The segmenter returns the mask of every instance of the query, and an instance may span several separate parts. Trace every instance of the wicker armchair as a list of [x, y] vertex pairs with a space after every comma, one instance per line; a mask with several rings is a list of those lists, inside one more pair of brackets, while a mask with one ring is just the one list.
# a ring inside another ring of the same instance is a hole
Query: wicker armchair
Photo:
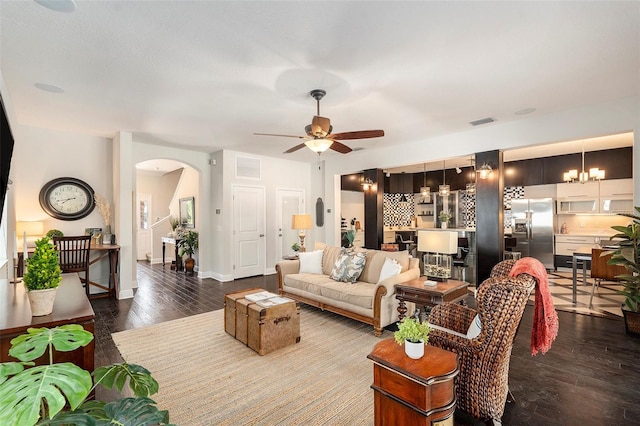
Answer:
[[511, 279], [508, 274], [515, 261], [506, 259], [494, 267], [489, 278], [478, 288], [476, 297], [477, 311], [461, 305], [453, 304], [445, 304], [434, 307], [430, 315], [429, 322], [465, 335], [475, 316], [479, 314], [482, 324], [481, 333], [476, 338], [470, 339], [434, 329], [429, 333], [429, 344], [454, 352], [459, 355], [460, 373], [456, 381], [457, 404], [459, 408], [482, 420], [491, 420], [498, 425], [503, 414], [508, 392], [508, 377], [510, 357], [515, 336], [529, 296], [535, 285], [535, 279], [525, 273]]

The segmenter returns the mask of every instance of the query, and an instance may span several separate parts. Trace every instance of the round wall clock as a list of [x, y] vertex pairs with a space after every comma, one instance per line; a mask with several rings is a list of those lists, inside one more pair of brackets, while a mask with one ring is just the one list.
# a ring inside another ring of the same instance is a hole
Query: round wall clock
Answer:
[[41, 206], [45, 212], [56, 219], [67, 220], [76, 220], [88, 216], [93, 210], [95, 206], [94, 197], [94, 192], [90, 185], [83, 181], [75, 178], [66, 177], [51, 180], [42, 187], [39, 196], [39, 201]]

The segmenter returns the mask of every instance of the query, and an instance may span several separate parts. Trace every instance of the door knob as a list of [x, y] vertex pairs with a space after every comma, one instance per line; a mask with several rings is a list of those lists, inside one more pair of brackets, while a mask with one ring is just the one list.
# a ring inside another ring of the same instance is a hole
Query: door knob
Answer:
[[263, 237], [264, 237], [264, 234], [261, 234], [258, 236]]

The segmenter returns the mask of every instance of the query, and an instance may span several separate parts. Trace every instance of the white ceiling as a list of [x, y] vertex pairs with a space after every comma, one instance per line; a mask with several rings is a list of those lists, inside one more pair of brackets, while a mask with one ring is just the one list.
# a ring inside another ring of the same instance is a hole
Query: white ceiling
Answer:
[[[19, 124], [111, 137], [119, 130], [133, 131], [135, 140], [187, 147], [208, 152], [226, 149], [279, 157], [299, 140], [286, 138], [254, 136], [253, 132], [301, 135], [315, 113], [315, 102], [307, 92], [320, 87], [328, 92], [321, 104], [321, 114], [331, 118], [334, 132], [385, 129], [385, 138], [345, 141], [349, 147], [372, 149], [470, 129], [470, 121], [490, 116], [501, 123], [640, 94], [640, 2], [481, 2], [454, 2], [338, 1], [326, 2], [174, 1], [76, 1], [77, 9], [71, 13], [51, 11], [32, 1], [1, 0], [0, 69]], [[287, 157], [315, 163], [318, 156], [305, 148]], [[52, 93], [35, 88], [36, 82], [60, 87], [64, 93]], [[514, 114], [526, 108], [537, 109], [529, 115]]]

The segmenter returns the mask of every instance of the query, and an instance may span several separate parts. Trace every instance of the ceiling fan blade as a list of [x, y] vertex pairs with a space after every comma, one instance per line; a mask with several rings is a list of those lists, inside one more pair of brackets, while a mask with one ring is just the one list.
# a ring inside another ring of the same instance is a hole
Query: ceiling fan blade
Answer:
[[358, 139], [375, 138], [384, 136], [384, 130], [367, 130], [365, 131], [360, 131], [346, 132], [334, 134], [330, 136], [331, 139], [336, 140], [349, 140]]
[[304, 147], [305, 147], [305, 143], [304, 143], [297, 145], [291, 148], [284, 152], [284, 154], [286, 154], [294, 152]]
[[303, 136], [288, 135], [278, 134], [274, 134], [258, 133], [254, 133], [254, 135], [270, 136], [283, 137], [296, 138], [300, 139], [304, 139], [307, 137]]
[[311, 128], [312, 134], [317, 136], [322, 137], [326, 136], [331, 130], [330, 119], [325, 117], [318, 116], [314, 116], [312, 120]]
[[338, 152], [343, 154], [347, 154], [353, 150], [349, 147], [341, 143], [334, 140], [335, 141], [331, 144], [330, 149]]

